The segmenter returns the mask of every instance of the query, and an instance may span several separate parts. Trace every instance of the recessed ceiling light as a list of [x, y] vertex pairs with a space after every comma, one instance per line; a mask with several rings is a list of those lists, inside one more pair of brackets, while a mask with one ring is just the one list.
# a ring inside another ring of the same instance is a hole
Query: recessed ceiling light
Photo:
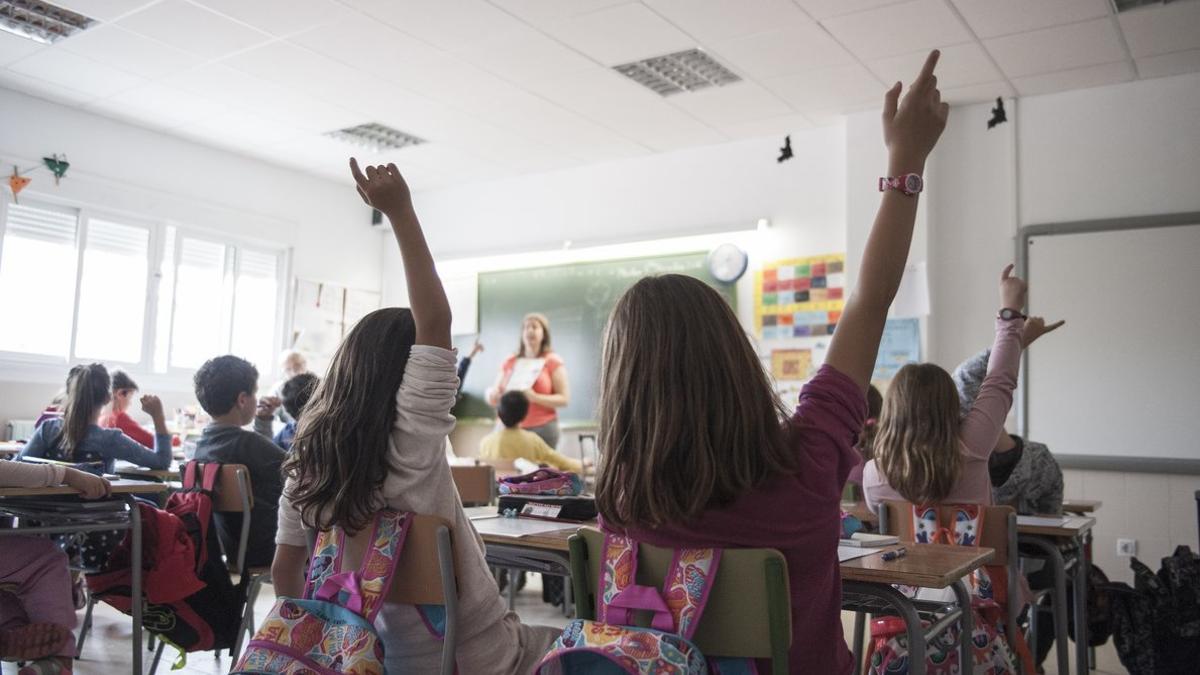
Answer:
[[615, 70], [664, 97], [680, 93], [694, 91], [712, 86], [722, 86], [740, 81], [740, 77], [701, 50], [692, 49], [615, 66]]
[[0, 29], [13, 34], [45, 44], [50, 44], [84, 30], [96, 23], [94, 19], [50, 3], [36, 0], [0, 0]]
[[1174, 2], [1184, 1], [1182, 0], [1113, 0], [1118, 13], [1149, 6], [1172, 4]]
[[339, 140], [375, 151], [392, 150], [425, 143], [425, 140], [407, 133], [376, 123], [369, 123], [330, 132], [325, 135]]

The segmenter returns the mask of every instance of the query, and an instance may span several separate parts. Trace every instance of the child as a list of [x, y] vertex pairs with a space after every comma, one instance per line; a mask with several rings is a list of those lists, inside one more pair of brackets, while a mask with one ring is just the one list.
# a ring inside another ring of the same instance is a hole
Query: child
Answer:
[[470, 352], [459, 360], [457, 367], [457, 377], [459, 378], [458, 393], [458, 399], [461, 400], [463, 396], [462, 390], [465, 379], [471, 365], [472, 361], [477, 354], [484, 351], [484, 346], [478, 338], [474, 342]]
[[[20, 660], [29, 662], [17, 671], [18, 675], [43, 675], [68, 674], [72, 672], [75, 643], [71, 631], [76, 622], [67, 557], [50, 539], [22, 536], [0, 539], [6, 553], [0, 557], [0, 660]], [[66, 484], [78, 490], [83, 498], [92, 499], [108, 495], [112, 486], [105, 479], [61, 465], [33, 464], [0, 460], [0, 487], [40, 487]]]
[[[475, 674], [528, 673], [556, 636], [557, 630], [522, 625], [515, 613], [508, 612], [486, 563], [483, 544], [463, 510], [442, 448], [455, 423], [450, 411], [456, 396], [455, 354], [450, 348], [450, 308], [410, 200], [409, 189], [395, 166], [367, 167], [365, 176], [353, 159], [350, 166], [364, 201], [387, 215], [400, 248], [412, 309], [386, 308], [372, 312], [359, 321], [339, 346], [325, 377], [306, 410], [285, 469], [287, 480], [279, 514], [278, 547], [271, 575], [278, 596], [300, 597], [303, 592], [308, 533], [337, 525], [353, 533], [369, 525], [380, 507], [437, 516], [451, 524], [458, 583], [460, 617], [469, 617], [458, 637], [457, 671]], [[434, 672], [440, 664], [441, 643], [432, 637], [414, 607], [384, 605], [377, 624], [385, 646], [387, 672]]]
[[58, 391], [52, 399], [39, 415], [34, 425], [35, 429], [48, 419], [62, 418], [63, 412], [63, 408], [67, 392], [63, 389]]
[[[268, 566], [273, 558], [278, 502], [282, 487], [281, 465], [286, 454], [268, 438], [242, 428], [254, 420], [257, 404], [256, 396], [258, 372], [252, 364], [236, 356], [227, 355], [214, 358], [204, 363], [194, 376], [195, 394], [202, 408], [212, 417], [212, 421], [204, 430], [196, 445], [195, 460], [245, 465], [248, 469], [254, 501], [251, 512], [251, 519], [245, 563], [250, 567]], [[224, 548], [230, 557], [237, 555], [242, 522], [241, 513], [214, 513]]]
[[282, 353], [279, 362], [284, 377], [272, 387], [270, 396], [265, 398], [276, 404], [273, 412], [277, 413], [280, 420], [285, 423], [292, 423], [297, 420], [287, 412], [285, 408], [279, 408], [278, 401], [282, 396], [282, 389], [287, 382], [298, 375], [309, 373], [307, 359], [301, 352], [294, 350], [287, 350]]
[[937, 502], [991, 504], [992, 498], [988, 462], [993, 452], [1008, 452], [997, 444], [1012, 402], [1012, 393], [1016, 385], [1025, 319], [1022, 313], [1027, 291], [1025, 282], [1012, 274], [1012, 264], [1003, 270], [1000, 283], [1001, 308], [996, 322], [996, 334], [985, 376], [970, 412], [961, 417], [957, 390], [949, 374], [935, 364], [908, 364], [897, 373], [885, 397], [882, 419], [875, 442], [875, 458], [865, 466], [863, 484], [867, 505], [874, 511], [883, 500], [904, 500], [918, 505]]
[[144, 429], [126, 413], [134, 396], [139, 389], [136, 383], [123, 371], [117, 370], [112, 373], [112, 397], [108, 412], [103, 413], [98, 421], [99, 427], [111, 429], [119, 429], [132, 439], [148, 448], [153, 448], [154, 436]]
[[[854, 447], [866, 416], [865, 397], [889, 307], [899, 286], [918, 208], [915, 194], [886, 191], [863, 254], [860, 277], [834, 334], [824, 365], [801, 392], [795, 413], [781, 426], [784, 410], [734, 312], [717, 292], [692, 277], [667, 275], [639, 280], [616, 304], [606, 330], [601, 377], [599, 444], [604, 453], [597, 484], [597, 500], [603, 527], [653, 545], [672, 547], [777, 548], [788, 563], [793, 631], [789, 660], [791, 672], [843, 675], [854, 668], [840, 623], [841, 589], [837, 555], [842, 487], [857, 459]], [[899, 82], [886, 94], [883, 121], [891, 177], [920, 173], [946, 122], [949, 107], [941, 102], [932, 73], [939, 54], [932, 52], [902, 103]], [[759, 672], [769, 672], [770, 664], [759, 664]]]
[[[255, 431], [267, 437], [271, 437], [274, 443], [286, 452], [291, 450], [299, 417], [319, 383], [319, 378], [312, 373], [306, 372], [295, 376], [285, 382], [280, 389], [280, 398], [267, 397], [259, 401], [258, 408], [254, 423]], [[272, 438], [273, 426], [272, 422], [276, 409], [281, 405], [289, 420]]]
[[535, 433], [522, 429], [518, 426], [528, 413], [529, 407], [529, 400], [522, 392], [511, 391], [504, 394], [500, 399], [498, 407], [498, 417], [506, 429], [493, 432], [482, 439], [480, 443], [480, 458], [488, 459], [514, 460], [520, 458], [540, 464], [547, 464], [561, 470], [580, 473], [584, 467], [581, 462], [564, 456], [548, 446], [544, 440]]
[[867, 393], [867, 402], [868, 416], [855, 448], [860, 453], [860, 460], [851, 471], [846, 484], [853, 486], [856, 500], [861, 499], [861, 490], [863, 471], [866, 462], [873, 458], [873, 444], [878, 425], [878, 421], [882, 408], [882, 395], [874, 385], [869, 385]]

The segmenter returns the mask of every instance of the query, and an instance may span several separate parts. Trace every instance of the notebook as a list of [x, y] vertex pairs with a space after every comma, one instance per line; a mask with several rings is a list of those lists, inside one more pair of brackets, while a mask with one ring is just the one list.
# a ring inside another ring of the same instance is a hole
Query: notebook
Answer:
[[870, 548], [890, 545], [899, 543], [899, 539], [895, 536], [856, 532], [849, 538], [840, 539], [839, 546]]

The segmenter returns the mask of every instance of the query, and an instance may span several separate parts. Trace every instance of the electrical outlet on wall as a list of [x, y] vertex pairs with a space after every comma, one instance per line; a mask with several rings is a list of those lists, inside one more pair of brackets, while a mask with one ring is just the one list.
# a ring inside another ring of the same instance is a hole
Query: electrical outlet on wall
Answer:
[[1126, 539], [1122, 538], [1117, 540], [1117, 556], [1122, 557], [1132, 557], [1137, 555], [1137, 539]]

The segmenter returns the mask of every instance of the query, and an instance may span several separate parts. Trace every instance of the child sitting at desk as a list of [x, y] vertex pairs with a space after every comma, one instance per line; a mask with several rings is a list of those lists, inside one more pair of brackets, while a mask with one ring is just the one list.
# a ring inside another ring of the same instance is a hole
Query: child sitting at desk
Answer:
[[[75, 647], [72, 631], [76, 623], [67, 558], [51, 539], [25, 536], [0, 537], [5, 552], [0, 558], [0, 660], [20, 660], [29, 662], [17, 671], [19, 675], [71, 674]], [[110, 492], [110, 484], [105, 479], [61, 465], [33, 464], [0, 460], [0, 487], [47, 487], [65, 484], [77, 490], [85, 500], [103, 497]]]
[[[294, 376], [282, 384], [279, 397], [272, 396], [260, 399], [254, 423], [254, 430], [258, 433], [272, 439], [274, 443], [286, 452], [290, 451], [300, 416], [319, 383], [319, 377], [312, 373], [306, 372]], [[278, 432], [273, 434], [273, 422], [276, 411], [281, 405], [286, 414], [284, 426]]]
[[119, 370], [114, 370], [111, 376], [112, 384], [112, 396], [108, 411], [101, 415], [98, 423], [102, 428], [111, 429], [119, 429], [132, 439], [148, 448], [154, 448], [154, 436], [144, 429], [126, 412], [130, 406], [134, 395], [138, 392], [139, 387], [127, 374]]
[[525, 419], [529, 409], [529, 401], [523, 392], [511, 391], [504, 394], [500, 399], [498, 407], [498, 416], [505, 428], [488, 434], [480, 441], [480, 458], [486, 460], [508, 460], [525, 459], [536, 463], [549, 465], [561, 470], [580, 473], [584, 467], [580, 461], [569, 458], [554, 450], [537, 434], [520, 428], [519, 424]]

